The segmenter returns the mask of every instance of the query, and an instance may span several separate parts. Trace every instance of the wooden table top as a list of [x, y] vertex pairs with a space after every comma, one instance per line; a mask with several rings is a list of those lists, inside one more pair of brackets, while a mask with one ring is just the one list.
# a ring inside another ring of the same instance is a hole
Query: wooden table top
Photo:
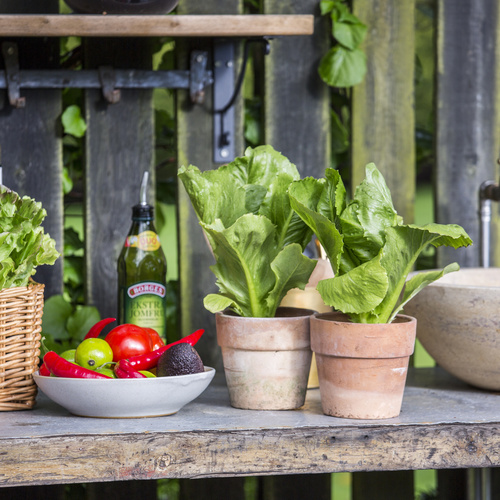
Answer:
[[400, 416], [393, 419], [375, 421], [343, 419], [322, 415], [319, 389], [309, 389], [304, 408], [294, 411], [251, 411], [232, 408], [222, 379], [217, 380], [198, 398], [173, 416], [138, 419], [102, 419], [75, 417], [39, 393], [36, 408], [28, 411], [0, 412], [0, 486], [70, 483], [172, 477], [185, 478], [360, 471], [489, 467], [500, 466], [500, 394], [472, 388], [439, 369], [411, 369]]

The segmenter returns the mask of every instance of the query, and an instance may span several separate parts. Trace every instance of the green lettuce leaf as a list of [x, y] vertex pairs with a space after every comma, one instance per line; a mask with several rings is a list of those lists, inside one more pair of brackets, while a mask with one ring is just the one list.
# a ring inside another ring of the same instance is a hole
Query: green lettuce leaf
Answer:
[[391, 322], [409, 300], [425, 286], [447, 273], [459, 269], [458, 264], [451, 264], [442, 270], [429, 273], [406, 281], [419, 255], [430, 245], [438, 247], [443, 245], [457, 248], [470, 245], [472, 241], [462, 227], [452, 224], [448, 225], [430, 224], [424, 226], [404, 225], [402, 219], [395, 211], [389, 190], [383, 177], [373, 163], [366, 166], [366, 177], [355, 191], [354, 197], [349, 203], [345, 204], [345, 188], [339, 180], [339, 175], [328, 168], [324, 180], [317, 180], [309, 178], [293, 182], [289, 189], [292, 207], [302, 219], [313, 231], [322, 245], [332, 265], [336, 277], [320, 282], [317, 287], [325, 303], [349, 315], [354, 322], [383, 323]]
[[212, 226], [201, 224], [214, 243], [213, 252], [217, 263], [210, 267], [217, 279], [217, 284], [222, 298], [215, 298], [212, 294], [206, 298], [204, 304], [212, 313], [231, 306], [241, 316], [262, 317], [272, 317], [287, 291], [294, 287], [304, 288], [315, 266], [315, 262], [305, 257], [299, 244], [291, 244], [283, 248], [277, 242], [274, 225], [265, 217], [252, 214], [247, 214], [239, 218], [233, 225], [226, 229], [218, 221]]
[[55, 248], [55, 242], [49, 235], [45, 233], [41, 225], [46, 215], [46, 211], [42, 207], [40, 203], [26, 196], [21, 197], [16, 193], [1, 186], [0, 191], [0, 289], [22, 286], [27, 286], [30, 278], [36, 271], [37, 266], [46, 264], [52, 265], [60, 255]]

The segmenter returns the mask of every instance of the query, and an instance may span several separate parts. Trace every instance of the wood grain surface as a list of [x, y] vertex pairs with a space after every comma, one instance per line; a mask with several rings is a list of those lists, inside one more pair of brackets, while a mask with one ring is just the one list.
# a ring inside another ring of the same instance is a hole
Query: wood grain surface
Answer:
[[131, 16], [127, 15], [72, 15], [0, 15], [0, 36], [21, 36], [25, 37], [56, 36], [93, 36], [103, 37], [126, 36], [134, 37], [169, 36], [196, 37], [241, 37], [270, 35], [274, 36], [297, 35], [309, 35], [313, 33], [313, 15], [253, 15], [249, 16], [239, 15], [178, 15], [174, 16], [156, 15]]
[[173, 416], [144, 419], [87, 419], [72, 416], [59, 406], [40, 396], [38, 409], [17, 414], [14, 422], [8, 415], [0, 415], [0, 454], [2, 462], [0, 486], [93, 482], [170, 477], [185, 478], [221, 477], [253, 475], [309, 474], [352, 471], [476, 468], [500, 466], [500, 417], [497, 412], [498, 394], [473, 389], [441, 371], [434, 369], [412, 369], [403, 404], [403, 410], [399, 418], [377, 421], [339, 419], [322, 415], [318, 390], [309, 390], [305, 406], [300, 411], [266, 412], [238, 410], [230, 407], [226, 387], [215, 381], [201, 397]]

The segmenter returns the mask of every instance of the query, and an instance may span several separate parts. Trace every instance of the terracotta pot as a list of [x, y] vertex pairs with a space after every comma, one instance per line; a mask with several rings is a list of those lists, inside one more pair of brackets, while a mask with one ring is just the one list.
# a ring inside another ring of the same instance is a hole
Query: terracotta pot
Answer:
[[[307, 285], [303, 290], [296, 288], [290, 290], [281, 302], [281, 306], [311, 309], [319, 313], [331, 312], [332, 308], [326, 305], [320, 295], [316, 288], [319, 281], [325, 279], [335, 276], [328, 260], [319, 259]], [[318, 388], [319, 384], [316, 361], [313, 352], [308, 382], [308, 389]]]
[[312, 353], [310, 348], [309, 319], [314, 311], [305, 309], [280, 307], [275, 318], [247, 318], [221, 312], [216, 314], [217, 339], [221, 348], [225, 375], [230, 397], [231, 405], [235, 408], [261, 410], [285, 410], [296, 409], [304, 405]]
[[397, 417], [400, 413], [410, 356], [414, 350], [416, 331], [416, 319], [408, 316], [400, 315], [390, 324], [362, 324], [350, 322], [347, 316], [341, 313], [335, 312], [311, 316], [311, 346], [316, 355], [323, 413], [328, 415], [346, 418], [369, 419], [381, 419]]

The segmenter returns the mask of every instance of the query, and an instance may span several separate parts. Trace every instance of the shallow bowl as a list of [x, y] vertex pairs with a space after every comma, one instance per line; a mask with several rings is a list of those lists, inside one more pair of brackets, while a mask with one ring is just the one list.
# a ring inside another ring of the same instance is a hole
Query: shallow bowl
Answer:
[[178, 0], [65, 0], [65, 3], [75, 12], [87, 14], [122, 14], [126, 15], [157, 14], [165, 14], [170, 12], [178, 5]]
[[500, 390], [500, 268], [464, 268], [447, 275], [420, 291], [404, 308], [404, 313], [417, 318], [417, 338], [436, 363], [458, 378], [474, 386], [491, 390]]
[[170, 415], [176, 413], [184, 406], [198, 397], [209, 385], [215, 374], [215, 368], [205, 367], [205, 371], [200, 373], [177, 376], [140, 379], [82, 379], [40, 376], [37, 371], [34, 375], [34, 379], [39, 389], [51, 399], [75, 415], [89, 417], [119, 418], [149, 417]]

